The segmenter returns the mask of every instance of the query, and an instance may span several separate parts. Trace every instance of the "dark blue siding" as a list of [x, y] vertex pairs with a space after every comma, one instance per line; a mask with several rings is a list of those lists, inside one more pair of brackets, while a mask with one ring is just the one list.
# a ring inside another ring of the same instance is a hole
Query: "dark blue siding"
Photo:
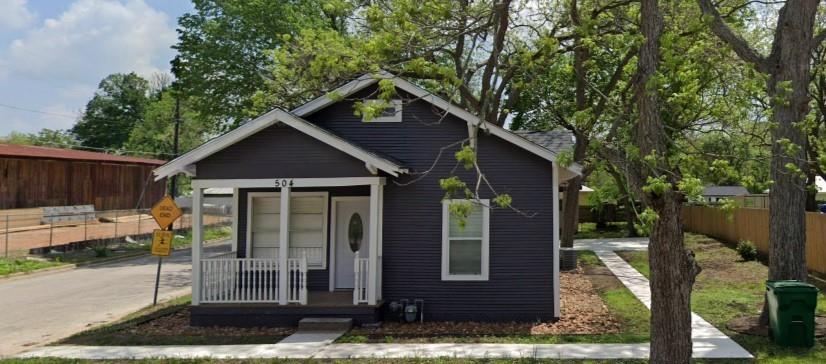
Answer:
[[[447, 177], [455, 168], [460, 178], [469, 183], [476, 183], [475, 175], [456, 165], [454, 154], [458, 146], [445, 150], [436, 166], [426, 177], [411, 185], [399, 186], [396, 182], [407, 182], [409, 177], [389, 182], [385, 187], [383, 247], [383, 292], [385, 301], [421, 298], [425, 300], [426, 320], [544, 320], [553, 318], [553, 258], [552, 163], [493, 136], [481, 135], [479, 142], [479, 164], [497, 192], [511, 194], [514, 206], [531, 217], [509, 210], [492, 210], [491, 215], [490, 238], [490, 269], [489, 282], [441, 281], [442, 208], [440, 203], [444, 193], [439, 186], [439, 179]], [[429, 169], [438, 156], [440, 149], [467, 137], [467, 123], [451, 116], [441, 119], [426, 102], [418, 101], [404, 106], [402, 123], [365, 123], [353, 115], [352, 102], [341, 102], [311, 115], [308, 119], [369, 149], [389, 155], [403, 162], [405, 166], [420, 172]], [[484, 184], [480, 191], [483, 197], [493, 197]]]
[[275, 125], [250, 136], [244, 140], [212, 155], [197, 163], [197, 179], [220, 179], [237, 178], [241, 179], [290, 177], [295, 178], [330, 177], [349, 177], [370, 176], [363, 162], [292, 128], [282, 125]]
[[[427, 102], [417, 101], [404, 105], [402, 123], [365, 123], [353, 115], [352, 101], [343, 101], [311, 115], [307, 119], [368, 149], [394, 157], [416, 173], [430, 169], [442, 149], [442, 156], [429, 173], [415, 183], [401, 185], [420, 175], [405, 176], [399, 179], [388, 178], [385, 188], [383, 246], [383, 301], [420, 298], [425, 300], [425, 319], [433, 320], [518, 321], [553, 319], [553, 255], [552, 166], [550, 162], [498, 138], [479, 132], [479, 163], [496, 192], [511, 194], [514, 205], [522, 214], [504, 208], [491, 211], [490, 242], [490, 272], [488, 281], [441, 281], [442, 214], [441, 201], [444, 195], [437, 182], [455, 170], [467, 183], [474, 184], [477, 176], [457, 165], [453, 154], [460, 146], [444, 147], [467, 138], [467, 123], [452, 116], [441, 117]], [[287, 127], [273, 127], [265, 130], [198, 163], [197, 168], [198, 178], [347, 177], [368, 175], [363, 163]], [[310, 276], [312, 290], [328, 289], [328, 273], [318, 271]], [[239, 227], [246, 225], [245, 191], [241, 200]], [[480, 190], [483, 198], [490, 198], [494, 194], [483, 184]], [[239, 242], [245, 241], [245, 228], [240, 228]]]

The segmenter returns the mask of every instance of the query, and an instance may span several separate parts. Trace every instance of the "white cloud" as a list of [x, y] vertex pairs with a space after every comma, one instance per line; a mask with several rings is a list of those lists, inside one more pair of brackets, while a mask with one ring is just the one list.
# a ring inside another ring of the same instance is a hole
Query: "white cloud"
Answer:
[[141, 0], [132, 0], [125, 3], [109, 0], [78, 0], [56, 18], [44, 20], [41, 25], [26, 32], [24, 36], [13, 41], [7, 50], [4, 63], [8, 72], [35, 79], [42, 80], [94, 83], [111, 73], [135, 71], [144, 76], [164, 70], [174, 51], [169, 48], [176, 41], [176, 33], [170, 25], [166, 14], [152, 8]]
[[20, 29], [25, 27], [35, 20], [35, 14], [26, 7], [26, 0], [0, 0], [0, 21], [0, 29]]

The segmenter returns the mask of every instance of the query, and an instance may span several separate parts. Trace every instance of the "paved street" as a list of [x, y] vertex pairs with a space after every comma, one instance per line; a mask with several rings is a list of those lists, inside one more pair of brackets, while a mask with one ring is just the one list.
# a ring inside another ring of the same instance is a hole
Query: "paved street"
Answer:
[[[95, 325], [111, 321], [151, 304], [157, 261], [156, 257], [145, 257], [98, 266], [81, 268], [64, 272], [9, 280], [0, 280], [0, 357], [8, 356], [39, 345], [54, 341]], [[164, 260], [159, 300], [179, 296], [190, 292], [190, 249], [176, 253]], [[208, 253], [228, 250], [228, 244], [205, 247]]]

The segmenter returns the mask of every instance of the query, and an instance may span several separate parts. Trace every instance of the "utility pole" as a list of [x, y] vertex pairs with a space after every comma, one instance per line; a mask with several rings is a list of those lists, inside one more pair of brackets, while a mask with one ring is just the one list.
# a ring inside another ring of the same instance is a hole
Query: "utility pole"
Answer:
[[[175, 110], [173, 150], [173, 158], [177, 158], [179, 151], [179, 136], [181, 119], [180, 118], [180, 97], [178, 93], [179, 92], [175, 92]], [[177, 195], [177, 173], [171, 177], [170, 190], [170, 196], [174, 199]]]

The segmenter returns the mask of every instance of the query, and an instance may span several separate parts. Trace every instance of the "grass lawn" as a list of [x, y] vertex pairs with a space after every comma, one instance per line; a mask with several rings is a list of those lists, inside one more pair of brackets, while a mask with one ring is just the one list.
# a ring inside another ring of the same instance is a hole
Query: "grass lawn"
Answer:
[[621, 238], [628, 237], [627, 230], [625, 222], [608, 222], [606, 228], [601, 229], [597, 229], [596, 223], [580, 223], [578, 232], [575, 235], [575, 239], [586, 239], [609, 238]]
[[199, 328], [188, 327], [188, 307], [190, 303], [190, 296], [183, 296], [160, 304], [154, 307], [148, 307], [133, 313], [117, 322], [82, 332], [60, 341], [55, 345], [90, 345], [113, 346], [152, 345], [217, 345], [240, 344], [266, 344], [275, 343], [292, 333], [293, 329]]
[[[46, 254], [44, 257], [54, 262], [78, 264], [87, 263], [120, 257], [145, 254], [149, 251], [151, 243], [151, 239], [141, 239], [133, 243], [113, 243], [108, 245], [105, 250], [98, 250], [90, 248], [71, 251], [60, 253], [54, 253]], [[213, 226], [204, 229], [204, 241], [207, 241], [228, 238], [231, 234], [231, 228], [227, 226]], [[192, 238], [191, 231], [187, 231], [186, 235], [177, 235], [173, 242], [173, 248], [178, 249], [191, 245]]]
[[337, 343], [512, 343], [535, 344], [588, 343], [643, 343], [649, 341], [649, 312], [641, 302], [617, 280], [592, 252], [580, 252], [581, 273], [592, 285], [612, 316], [620, 322], [620, 333], [598, 334], [571, 334], [549, 335], [531, 333], [531, 325], [522, 325], [507, 323], [500, 324], [502, 333], [489, 333], [492, 325], [495, 332], [497, 324], [480, 324], [480, 328], [472, 325], [456, 326], [456, 334], [446, 333], [438, 327], [433, 329], [439, 333], [429, 333], [411, 334], [407, 332], [408, 325], [387, 326], [377, 333], [370, 333], [362, 329], [355, 329], [350, 333], [338, 339]]
[[[820, 338], [812, 349], [792, 349], [779, 347], [771, 343], [767, 338], [740, 334], [727, 329], [726, 324], [737, 317], [758, 315], [762, 307], [765, 289], [764, 282], [768, 274], [768, 268], [758, 261], [744, 262], [734, 250], [719, 242], [702, 235], [686, 234], [686, 246], [695, 252], [698, 263], [704, 270], [697, 278], [692, 296], [692, 310], [724, 332], [756, 356], [759, 363], [826, 363], [826, 338]], [[647, 252], [620, 252], [622, 257], [647, 277], [650, 273]], [[817, 315], [826, 316], [826, 297], [822, 293], [818, 298]]]
[[38, 260], [22, 258], [0, 258], [0, 277], [16, 273], [27, 272], [58, 266], [65, 264], [60, 262], [44, 260]]

